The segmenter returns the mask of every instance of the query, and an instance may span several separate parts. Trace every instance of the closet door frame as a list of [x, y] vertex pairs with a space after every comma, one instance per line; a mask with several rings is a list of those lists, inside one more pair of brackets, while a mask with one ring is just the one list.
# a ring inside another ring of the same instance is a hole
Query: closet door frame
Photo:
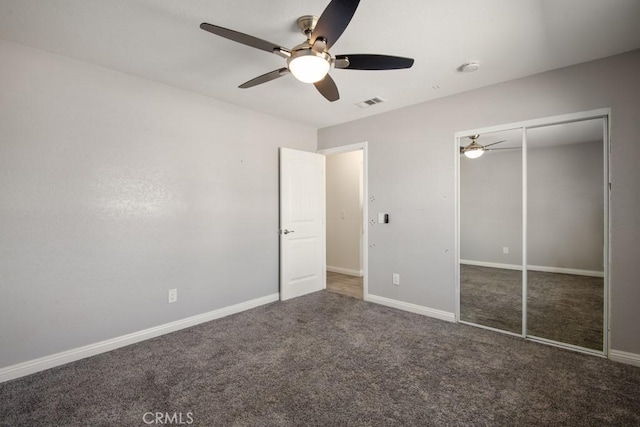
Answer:
[[[610, 292], [609, 273], [610, 269], [609, 248], [610, 227], [609, 222], [610, 196], [610, 185], [609, 162], [610, 145], [609, 141], [611, 108], [604, 108], [594, 110], [548, 117], [513, 123], [461, 131], [454, 133], [455, 177], [455, 228], [455, 288], [456, 318], [457, 322], [512, 335], [520, 336], [529, 340], [593, 355], [607, 357], [610, 349]], [[603, 119], [603, 125], [603, 208], [603, 234], [604, 242], [603, 255], [604, 259], [603, 320], [603, 350], [599, 351], [537, 337], [529, 336], [527, 332], [527, 184], [527, 129], [584, 121], [594, 119]], [[522, 232], [522, 333], [518, 334], [461, 320], [460, 314], [460, 153], [461, 139], [470, 135], [512, 130], [522, 129], [522, 205], [523, 209]]]

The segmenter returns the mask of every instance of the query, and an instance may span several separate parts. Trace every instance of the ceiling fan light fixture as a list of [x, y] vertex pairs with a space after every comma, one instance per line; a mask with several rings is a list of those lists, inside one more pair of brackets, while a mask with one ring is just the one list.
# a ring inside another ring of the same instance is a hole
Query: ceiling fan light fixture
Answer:
[[301, 50], [295, 51], [287, 61], [289, 70], [297, 80], [306, 83], [315, 83], [321, 80], [326, 76], [330, 69], [330, 56], [324, 52], [318, 52], [311, 49], [305, 49]]
[[465, 150], [464, 153], [465, 156], [470, 159], [474, 159], [478, 158], [484, 154], [484, 149], [481, 148], [479, 149]]
[[466, 157], [470, 159], [474, 159], [478, 158], [483, 155], [485, 150], [483, 145], [478, 144], [475, 140], [480, 135], [476, 136], [472, 137], [472, 143], [463, 149], [463, 153]]

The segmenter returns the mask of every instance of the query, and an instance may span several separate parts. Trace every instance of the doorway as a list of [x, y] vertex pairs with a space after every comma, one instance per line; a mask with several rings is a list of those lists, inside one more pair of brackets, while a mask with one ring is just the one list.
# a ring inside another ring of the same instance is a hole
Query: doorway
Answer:
[[365, 202], [367, 198], [367, 144], [365, 142], [320, 151], [326, 158], [326, 250], [327, 291], [360, 299], [367, 299], [367, 216], [367, 207]]

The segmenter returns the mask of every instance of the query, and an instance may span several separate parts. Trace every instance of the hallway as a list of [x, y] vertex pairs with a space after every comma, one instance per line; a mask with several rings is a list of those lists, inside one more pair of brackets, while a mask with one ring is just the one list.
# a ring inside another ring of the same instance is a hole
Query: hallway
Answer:
[[359, 277], [327, 271], [327, 291], [359, 299], [363, 299], [363, 277]]

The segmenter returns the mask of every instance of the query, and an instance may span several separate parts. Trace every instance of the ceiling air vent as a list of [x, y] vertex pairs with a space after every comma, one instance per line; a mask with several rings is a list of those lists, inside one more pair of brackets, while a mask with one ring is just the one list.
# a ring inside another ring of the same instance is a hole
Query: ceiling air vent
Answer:
[[356, 103], [354, 104], [360, 108], [367, 108], [374, 105], [381, 103], [386, 102], [383, 98], [377, 97], [375, 97], [370, 99]]

